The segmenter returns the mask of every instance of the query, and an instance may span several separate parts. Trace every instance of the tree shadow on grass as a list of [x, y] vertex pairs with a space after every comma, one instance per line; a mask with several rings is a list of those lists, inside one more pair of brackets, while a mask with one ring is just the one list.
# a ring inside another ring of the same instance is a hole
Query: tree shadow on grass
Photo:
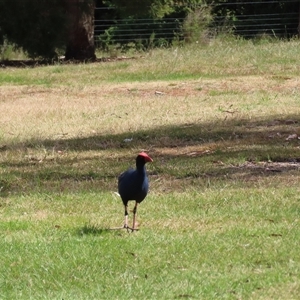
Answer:
[[[154, 159], [154, 163], [148, 167], [151, 182], [165, 178], [181, 180], [204, 177], [223, 180], [225, 175], [246, 180], [250, 176], [277, 176], [292, 171], [299, 170], [300, 160], [299, 145], [299, 128], [300, 118], [296, 115], [290, 115], [283, 118], [274, 115], [264, 119], [249, 120], [237, 119], [207, 123], [185, 124], [168, 126], [113, 135], [98, 135], [81, 138], [45, 140], [32, 140], [25, 143], [6, 145], [4, 152], [14, 151], [27, 153], [31, 149], [50, 149], [49, 152], [56, 153], [57, 157], [39, 158], [25, 156], [20, 160], [2, 159], [0, 164], [6, 171], [6, 175], [1, 179], [5, 190], [24, 192], [35, 190], [61, 191], [74, 191], [82, 189], [95, 190], [116, 190], [117, 176], [128, 167], [134, 165], [135, 155], [141, 150], [147, 150]], [[79, 154], [72, 157], [65, 155], [58, 156], [58, 153], [71, 152]], [[97, 156], [97, 152], [106, 151], [103, 157]], [[275, 165], [257, 165], [269, 162], [278, 163]], [[93, 228], [85, 228], [86, 232], [93, 232]], [[125, 141], [128, 137], [133, 139], [129, 142]], [[237, 158], [241, 164], [236, 165]]]
[[228, 121], [225, 116], [224, 120], [219, 119], [214, 122], [202, 123], [189, 123], [177, 125], [169, 125], [153, 128], [146, 130], [139, 130], [118, 134], [101, 134], [84, 137], [65, 139], [61, 138], [53, 139], [32, 139], [26, 142], [12, 145], [0, 145], [0, 151], [6, 151], [9, 149], [26, 148], [30, 149], [40, 147], [51, 148], [59, 151], [70, 150], [78, 151], [117, 150], [125, 148], [140, 148], [151, 149], [157, 147], [164, 147], [175, 148], [183, 146], [204, 145], [209, 143], [226, 142], [233, 143], [238, 140], [245, 145], [275, 145], [279, 143], [294, 142], [291, 140], [287, 140], [288, 136], [296, 132], [300, 135], [299, 131], [300, 117], [297, 115], [290, 115], [283, 118], [279, 116], [270, 116], [267, 118], [249, 119], [244, 119], [234, 118]]
[[64, 64], [68, 65], [75, 64], [80, 64], [84, 63], [85, 64], [90, 63], [88, 64], [107, 62], [121, 61], [126, 60], [131, 60], [136, 58], [134, 57], [118, 57], [114, 58], [106, 57], [101, 57], [94, 60], [79, 61], [81, 60], [68, 60], [62, 59], [54, 60], [38, 59], [40, 60], [35, 59], [15, 60], [0, 60], [0, 67], [3, 68], [29, 68], [27, 67], [33, 68], [37, 67], [53, 65], [60, 64]]

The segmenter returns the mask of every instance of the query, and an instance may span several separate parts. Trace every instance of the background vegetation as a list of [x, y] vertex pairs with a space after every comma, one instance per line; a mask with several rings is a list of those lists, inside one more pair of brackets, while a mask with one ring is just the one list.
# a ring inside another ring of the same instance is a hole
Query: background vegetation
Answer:
[[69, 59], [88, 60], [94, 60], [94, 32], [96, 46], [106, 51], [117, 48], [127, 52], [131, 47], [135, 50], [142, 50], [194, 42], [207, 43], [209, 39], [217, 35], [230, 33], [245, 38], [253, 38], [265, 35], [280, 38], [292, 38], [298, 35], [299, 16], [298, 1], [293, 0], [277, 1], [264, 1], [260, 0], [252, 1], [213, 1], [191, 0], [185, 1], [169, 0], [141, 1], [133, 0], [129, 1], [117, 0], [83, 0], [46, 1], [28, 0], [20, 1], [0, 0], [0, 44], [3, 48], [8, 44], [21, 49], [31, 58], [54, 59], [63, 54]]
[[61, 49], [65, 46], [66, 26], [66, 17], [61, 1], [54, 0], [46, 1], [33, 0], [13, 1], [0, 0], [0, 42], [4, 47], [8, 43], [15, 46], [15, 48], [21, 48], [32, 58], [52, 58], [56, 56], [57, 49]]
[[[194, 44], [168, 49], [155, 49], [143, 55], [88, 64], [58, 64], [42, 67], [0, 68], [0, 244], [1, 250], [0, 283], [2, 299], [184, 299], [299, 299], [300, 286], [299, 225], [299, 77], [299, 42], [226, 40], [215, 39], [205, 45]], [[155, 160], [148, 167], [151, 191], [138, 210], [139, 231], [132, 234], [109, 229], [123, 224], [123, 210], [121, 201], [115, 194], [118, 174], [133, 164], [136, 153], [146, 150]]]
[[202, 43], [207, 43], [208, 39], [217, 35], [222, 35], [230, 33], [245, 38], [254, 38], [262, 35], [280, 38], [290, 38], [298, 35], [298, 1], [274, 1], [270, 2], [262, 1], [204, 1], [200, 0], [192, 1], [129, 1], [112, 0], [110, 1], [98, 1], [95, 16], [96, 45], [106, 50], [112, 47], [118, 47], [122, 49], [134, 48], [141, 49], [174, 45], [174, 44], [195, 42]]

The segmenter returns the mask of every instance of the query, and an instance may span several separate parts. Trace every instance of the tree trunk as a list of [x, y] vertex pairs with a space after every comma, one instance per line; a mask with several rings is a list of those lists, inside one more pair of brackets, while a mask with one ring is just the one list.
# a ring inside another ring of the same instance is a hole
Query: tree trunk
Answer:
[[300, 38], [300, 3], [299, 1], [298, 14], [298, 29], [297, 27], [298, 31], [298, 38]]
[[64, 0], [68, 19], [67, 38], [67, 42], [65, 56], [65, 60], [78, 60], [83, 61], [96, 59], [94, 43], [94, 18], [95, 0]]

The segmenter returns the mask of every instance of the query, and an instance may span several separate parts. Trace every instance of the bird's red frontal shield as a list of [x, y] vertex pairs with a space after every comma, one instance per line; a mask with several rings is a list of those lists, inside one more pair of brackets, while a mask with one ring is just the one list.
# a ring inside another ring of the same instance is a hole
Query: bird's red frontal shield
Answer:
[[141, 154], [140, 152], [138, 156], [140, 156], [144, 157], [146, 162], [153, 162], [153, 160], [147, 153], [143, 152], [141, 152]]

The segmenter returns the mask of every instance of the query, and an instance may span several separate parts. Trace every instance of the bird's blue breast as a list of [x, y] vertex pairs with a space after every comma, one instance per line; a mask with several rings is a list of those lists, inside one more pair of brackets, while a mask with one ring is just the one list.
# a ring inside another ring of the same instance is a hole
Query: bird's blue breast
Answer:
[[148, 192], [149, 187], [148, 183], [148, 179], [144, 168], [141, 172], [141, 170], [138, 170], [130, 169], [120, 175], [118, 181], [118, 190], [123, 202], [126, 202], [130, 200], [134, 200], [138, 202], [139, 202], [143, 201], [146, 196]]

